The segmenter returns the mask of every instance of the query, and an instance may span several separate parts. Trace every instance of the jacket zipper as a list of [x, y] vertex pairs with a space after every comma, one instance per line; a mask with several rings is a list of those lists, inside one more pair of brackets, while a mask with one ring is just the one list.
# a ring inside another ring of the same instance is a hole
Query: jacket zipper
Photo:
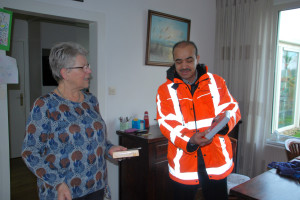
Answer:
[[193, 94], [192, 93], [192, 92], [188, 85], [185, 83], [190, 92], [192, 96], [193, 110], [194, 115], [195, 127], [197, 133], [198, 131], [197, 127], [197, 123], [196, 119], [198, 118], [196, 118], [195, 107], [194, 103], [193, 98], [195, 92], [198, 87], [198, 85]]
[[[192, 101], [193, 103], [193, 109], [194, 115], [195, 127], [197, 133], [198, 131], [197, 124], [197, 120], [196, 116], [195, 109], [194, 101]], [[189, 89], [192, 95], [192, 99], [193, 99], [194, 94], [196, 91], [201, 81], [202, 82], [208, 80], [210, 80], [210, 78], [206, 78], [206, 79], [199, 81], [199, 82], [196, 89], [195, 90], [193, 94], [192, 94], [191, 89]]]
[[[196, 116], [195, 109], [194, 101], [192, 100], [193, 104], [193, 111], [194, 115], [195, 127], [196, 132], [198, 132], [197, 123], [196, 118], [197, 120]], [[176, 95], [177, 97], [180, 110], [182, 116], [182, 120], [183, 126], [185, 125], [184, 118], [182, 112], [181, 107], [177, 93], [177, 92], [176, 90]], [[194, 94], [192, 94], [191, 90], [187, 84], [185, 82], [185, 84], [189, 90], [192, 96], [192, 99], [193, 99]], [[206, 78], [206, 79], [199, 81], [198, 85], [201, 83], [199, 82], [205, 81], [210, 79], [211, 78]], [[197, 85], [197, 87], [196, 90], [198, 87]], [[194, 92], [195, 93], [196, 89]]]

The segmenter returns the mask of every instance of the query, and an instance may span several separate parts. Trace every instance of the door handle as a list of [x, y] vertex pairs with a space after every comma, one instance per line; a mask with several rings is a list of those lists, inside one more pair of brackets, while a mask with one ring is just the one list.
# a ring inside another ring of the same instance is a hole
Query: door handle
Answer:
[[20, 93], [20, 106], [23, 106], [23, 93]]

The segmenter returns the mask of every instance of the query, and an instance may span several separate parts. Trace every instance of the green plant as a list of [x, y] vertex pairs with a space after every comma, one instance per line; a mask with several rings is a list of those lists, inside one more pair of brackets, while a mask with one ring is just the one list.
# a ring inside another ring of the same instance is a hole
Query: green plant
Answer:
[[300, 138], [300, 130], [297, 130], [295, 134], [294, 136], [293, 134], [293, 137], [297, 137]]

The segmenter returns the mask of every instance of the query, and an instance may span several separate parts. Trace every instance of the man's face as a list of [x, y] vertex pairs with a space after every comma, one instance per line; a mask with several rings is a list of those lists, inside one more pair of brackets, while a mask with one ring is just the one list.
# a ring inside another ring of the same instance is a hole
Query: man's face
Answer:
[[195, 78], [196, 74], [196, 67], [199, 61], [199, 54], [196, 58], [194, 46], [190, 45], [186, 45], [188, 46], [182, 46], [184, 47], [179, 46], [174, 49], [174, 59], [176, 71], [182, 79], [185, 79], [189, 81], [189, 82], [193, 82]]

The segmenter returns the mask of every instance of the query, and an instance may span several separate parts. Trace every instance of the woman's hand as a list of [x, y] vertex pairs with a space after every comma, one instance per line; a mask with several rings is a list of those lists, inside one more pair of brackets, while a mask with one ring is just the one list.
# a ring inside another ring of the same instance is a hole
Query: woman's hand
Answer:
[[58, 195], [58, 200], [72, 200], [72, 198], [70, 190], [66, 183], [63, 183], [59, 185], [57, 189]]
[[122, 146], [112, 146], [109, 151], [110, 152], [108, 152], [111, 157], [113, 154], [113, 152], [119, 151], [123, 151], [127, 150], [127, 148]]

